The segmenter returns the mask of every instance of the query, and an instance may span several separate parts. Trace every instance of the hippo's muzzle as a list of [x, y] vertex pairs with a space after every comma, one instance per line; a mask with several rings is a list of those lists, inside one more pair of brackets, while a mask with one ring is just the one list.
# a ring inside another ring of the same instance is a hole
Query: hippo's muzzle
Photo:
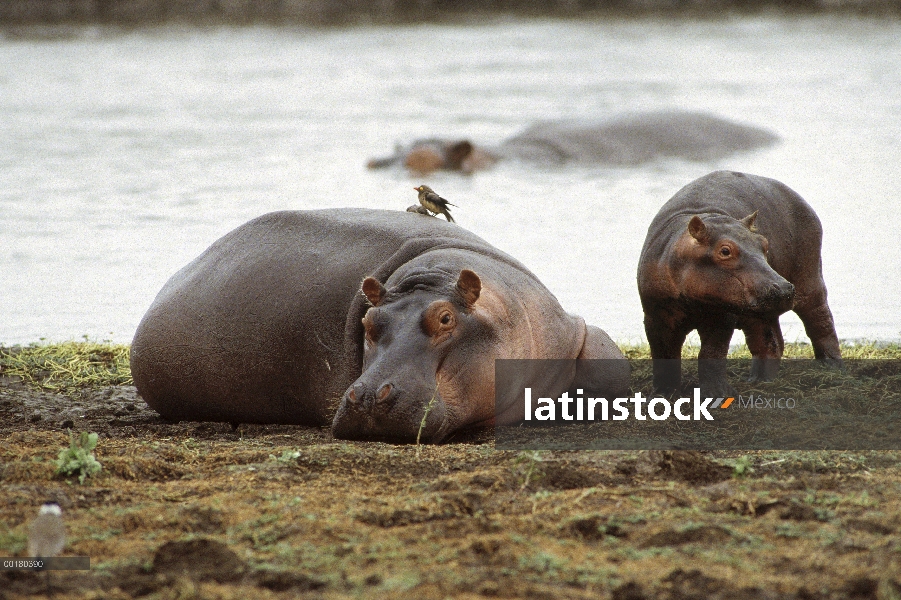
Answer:
[[760, 313], [772, 313], [781, 314], [792, 309], [794, 300], [795, 290], [794, 285], [779, 276], [779, 281], [772, 282], [765, 286], [750, 303], [749, 308], [751, 312]]
[[413, 401], [419, 394], [414, 394], [399, 387], [390, 381], [381, 381], [374, 385], [367, 383], [362, 376], [344, 394], [332, 424], [332, 433], [335, 438], [355, 440], [371, 440], [401, 443], [438, 442], [443, 435], [440, 431], [446, 416], [446, 405], [436, 390], [423, 401]]

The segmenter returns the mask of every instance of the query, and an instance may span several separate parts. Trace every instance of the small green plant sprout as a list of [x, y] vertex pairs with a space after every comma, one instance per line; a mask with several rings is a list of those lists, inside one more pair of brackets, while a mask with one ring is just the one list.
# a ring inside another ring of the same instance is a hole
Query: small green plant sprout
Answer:
[[436, 382], [436, 387], [432, 397], [426, 407], [420, 424], [416, 439], [416, 445], [419, 446], [421, 434], [426, 424], [426, 421], [431, 411], [434, 407], [435, 402], [438, 392], [438, 386]]
[[522, 465], [525, 463], [524, 467], [519, 468], [520, 472], [525, 471], [522, 484], [519, 491], [522, 492], [528, 486], [531, 481], [541, 478], [544, 474], [537, 464], [543, 461], [540, 451], [523, 451], [518, 454], [514, 460], [517, 465]]
[[754, 470], [751, 465], [751, 459], [747, 456], [742, 456], [735, 460], [732, 474], [734, 478], [743, 478], [754, 472]]
[[77, 474], [80, 484], [84, 484], [85, 479], [98, 473], [102, 470], [102, 466], [97, 460], [93, 453], [98, 441], [98, 435], [94, 433], [82, 432], [77, 438], [69, 429], [70, 445], [60, 451], [56, 463], [57, 468], [55, 474], [66, 477]]
[[285, 464], [290, 464], [295, 463], [302, 454], [299, 450], [284, 449], [280, 456], [276, 456], [272, 454], [269, 455], [270, 461]]

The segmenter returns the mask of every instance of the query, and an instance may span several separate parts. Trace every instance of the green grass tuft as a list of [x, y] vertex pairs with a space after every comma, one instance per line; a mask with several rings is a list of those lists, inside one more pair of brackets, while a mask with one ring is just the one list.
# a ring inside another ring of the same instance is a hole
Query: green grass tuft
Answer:
[[[54, 344], [35, 344], [0, 349], [0, 377], [17, 377], [37, 388], [62, 392], [71, 391], [78, 388], [133, 384], [129, 361], [130, 346], [123, 344], [71, 341]], [[901, 344], [895, 343], [866, 342], [856, 343], [843, 342], [841, 346], [843, 359], [901, 359]], [[648, 344], [623, 344], [619, 346], [626, 357], [633, 360], [650, 359], [650, 350]], [[784, 358], [813, 358], [812, 346], [804, 343], [790, 343], [785, 346]], [[747, 346], [741, 345], [730, 352], [729, 358], [751, 358]], [[686, 359], [697, 358], [699, 346], [684, 345], [682, 349], [682, 357]]]
[[[841, 342], [841, 350], [843, 359], [853, 360], [862, 359], [901, 359], [901, 343], [887, 343], [867, 341], [857, 343], [847, 342]], [[813, 347], [807, 343], [786, 343], [783, 357], [789, 359], [814, 359]], [[619, 345], [625, 356], [630, 359], [651, 359], [650, 349], [648, 344]], [[682, 346], [681, 355], [682, 359], [693, 359], [698, 357], [700, 346], [687, 344]], [[743, 344], [731, 349], [728, 358], [752, 358], [747, 346]]]
[[38, 388], [56, 391], [67, 391], [75, 388], [133, 384], [129, 362], [129, 345], [71, 341], [62, 343], [41, 345], [34, 344], [22, 347], [0, 348], [0, 376], [17, 377]]

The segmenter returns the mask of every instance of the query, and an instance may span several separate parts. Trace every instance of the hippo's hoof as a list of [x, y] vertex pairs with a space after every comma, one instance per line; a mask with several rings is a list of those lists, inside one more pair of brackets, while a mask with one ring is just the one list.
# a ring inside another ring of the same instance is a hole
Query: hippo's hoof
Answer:
[[668, 382], [658, 385], [654, 385], [653, 389], [655, 396], [668, 398], [672, 398], [681, 392], [680, 384], [673, 384]]
[[777, 358], [768, 358], [764, 359], [758, 358], [753, 358], [748, 382], [770, 382], [774, 380], [778, 374], [781, 361]]
[[844, 370], [845, 366], [843, 360], [840, 358], [827, 358], [818, 359], [826, 367], [835, 369]]
[[701, 396], [705, 398], [709, 397], [714, 398], [721, 398], [735, 397], [738, 395], [736, 390], [725, 379], [700, 383]]

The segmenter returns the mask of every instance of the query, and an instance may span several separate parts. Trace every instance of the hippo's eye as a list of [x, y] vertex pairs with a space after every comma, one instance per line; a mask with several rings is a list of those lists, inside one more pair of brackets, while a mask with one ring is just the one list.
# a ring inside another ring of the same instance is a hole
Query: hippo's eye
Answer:
[[732, 253], [731, 249], [727, 246], [722, 246], [719, 252], [721, 257], [726, 258], [731, 257]]
[[441, 343], [449, 338], [456, 326], [456, 316], [453, 308], [450, 302], [442, 300], [433, 302], [423, 313], [421, 325], [424, 332], [433, 338], [433, 343]]

